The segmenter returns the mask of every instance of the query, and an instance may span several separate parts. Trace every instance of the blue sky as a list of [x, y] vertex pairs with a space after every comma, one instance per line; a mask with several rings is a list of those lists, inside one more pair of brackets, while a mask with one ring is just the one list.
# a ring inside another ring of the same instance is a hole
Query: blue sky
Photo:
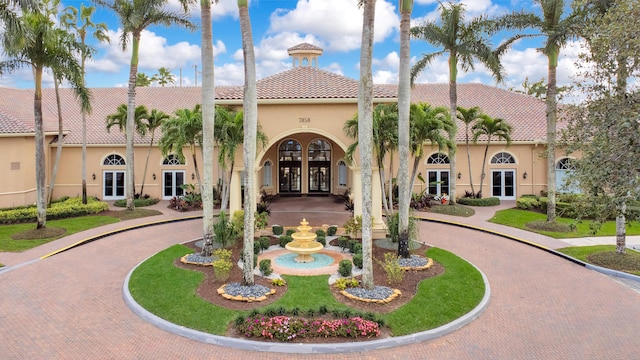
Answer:
[[[362, 16], [356, 0], [251, 0], [250, 10], [256, 50], [258, 78], [262, 78], [292, 68], [286, 49], [303, 42], [311, 43], [325, 49], [319, 60], [320, 68], [352, 78], [358, 78]], [[200, 56], [201, 34], [199, 30], [193, 32], [180, 28], [167, 28], [154, 26], [147, 29], [142, 36], [139, 70], [151, 76], [161, 67], [168, 67], [176, 77], [176, 86], [194, 86], [196, 81], [196, 69], [201, 70]], [[240, 32], [236, 0], [221, 0], [213, 6], [216, 85], [240, 85], [244, 82]], [[107, 87], [126, 86], [131, 50], [123, 52], [119, 43], [119, 22], [117, 17], [107, 9], [99, 8], [93, 22], [104, 22], [109, 30], [111, 44], [92, 42], [98, 51], [87, 64], [87, 86], [92, 87]], [[377, 0], [373, 73], [375, 83], [397, 83], [399, 44], [397, 0]], [[519, 41], [502, 59], [507, 75], [506, 81], [498, 86], [519, 88], [526, 76], [533, 82], [546, 76], [547, 68], [546, 58], [535, 49], [540, 46], [540, 40]], [[496, 16], [513, 10], [538, 10], [531, 0], [465, 0], [468, 18], [480, 15]], [[558, 73], [558, 85], [568, 84], [576, 73], [574, 62], [577, 58], [580, 42], [575, 41], [562, 51]], [[447, 59], [443, 57], [435, 60], [418, 78], [417, 82], [444, 83], [448, 81]], [[412, 21], [413, 25], [438, 18], [437, 0], [415, 0]], [[0, 77], [0, 86], [26, 88], [34, 87], [31, 72], [26, 70]], [[458, 83], [479, 82], [494, 85], [495, 83], [481, 65], [472, 73], [459, 72]], [[411, 53], [414, 62], [424, 54], [438, 50], [419, 40], [413, 40]], [[63, 6], [92, 5], [88, 0], [63, 0]], [[199, 8], [193, 7], [191, 14], [192, 21], [200, 26]], [[170, 8], [178, 10], [177, 0], [170, 0]], [[50, 77], [45, 77], [45, 86], [53, 86]], [[498, 37], [493, 40], [496, 45], [502, 39]], [[197, 74], [198, 85], [202, 74]]]

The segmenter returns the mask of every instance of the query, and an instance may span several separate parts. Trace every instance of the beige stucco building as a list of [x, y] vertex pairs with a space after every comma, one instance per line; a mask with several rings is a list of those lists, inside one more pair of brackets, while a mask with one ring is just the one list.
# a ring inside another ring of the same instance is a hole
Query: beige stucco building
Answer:
[[[355, 195], [356, 213], [360, 213], [360, 177], [358, 159], [352, 164], [346, 162], [345, 152], [353, 140], [344, 135], [343, 124], [357, 113], [357, 81], [319, 69], [318, 62], [323, 50], [308, 44], [302, 44], [290, 49], [293, 62], [292, 69], [257, 81], [259, 122], [268, 138], [268, 146], [258, 153], [257, 187], [273, 194], [292, 195], [317, 195], [340, 194], [350, 188]], [[464, 107], [478, 106], [490, 116], [503, 118], [513, 127], [512, 144], [507, 148], [504, 142], [494, 141], [488, 151], [483, 195], [512, 200], [523, 194], [537, 194], [546, 189], [545, 105], [540, 99], [481, 84], [458, 84], [458, 105]], [[35, 190], [33, 90], [0, 88], [0, 208], [35, 203]], [[106, 132], [106, 117], [127, 101], [127, 88], [96, 88], [92, 90], [92, 113], [87, 116], [88, 132], [88, 150], [87, 154], [88, 194], [106, 200], [123, 198], [125, 194], [125, 136], [115, 128]], [[81, 190], [81, 118], [79, 106], [70, 89], [61, 89], [63, 120], [65, 132], [61, 162], [53, 197], [80, 195]], [[448, 157], [427, 144], [419, 171], [431, 186], [417, 182], [413, 192], [418, 192], [429, 186], [429, 193], [449, 193], [449, 183], [456, 181], [459, 197], [470, 188], [463, 124], [458, 124], [457, 174], [449, 174]], [[196, 183], [195, 169], [188, 150], [184, 150], [187, 160], [181, 164], [172, 154], [164, 158], [155, 143], [150, 153], [149, 166], [144, 182], [144, 193], [164, 200], [181, 194], [180, 183]], [[170, 113], [181, 108], [192, 108], [201, 100], [201, 87], [148, 87], [137, 89], [136, 104]], [[43, 102], [47, 171], [47, 184], [52, 170], [57, 138], [57, 116], [54, 89], [44, 89]], [[436, 106], [448, 106], [448, 84], [416, 84], [412, 91], [412, 102], [426, 102]], [[140, 190], [150, 136], [135, 136], [135, 174], [136, 192]], [[216, 91], [216, 104], [242, 108], [242, 86], [217, 86]], [[230, 206], [233, 211], [241, 206], [242, 149], [236, 155]], [[474, 185], [478, 191], [485, 143], [482, 139], [471, 147], [471, 162]], [[397, 85], [376, 85], [374, 89], [374, 103], [397, 103]], [[374, 177], [374, 199], [381, 199], [377, 173]], [[196, 157], [202, 171], [202, 154], [199, 148]], [[374, 221], [381, 219], [380, 210], [374, 209]], [[560, 169], [566, 160], [558, 153]], [[221, 176], [222, 169], [217, 166], [216, 177]], [[155, 137], [157, 142], [161, 134], [159, 129]]]

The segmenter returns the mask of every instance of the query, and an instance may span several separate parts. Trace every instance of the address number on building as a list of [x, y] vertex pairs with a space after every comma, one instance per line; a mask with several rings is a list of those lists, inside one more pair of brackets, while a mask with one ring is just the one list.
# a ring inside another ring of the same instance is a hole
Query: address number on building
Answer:
[[300, 123], [310, 123], [311, 121], [310, 117], [300, 117], [298, 118], [299, 122]]

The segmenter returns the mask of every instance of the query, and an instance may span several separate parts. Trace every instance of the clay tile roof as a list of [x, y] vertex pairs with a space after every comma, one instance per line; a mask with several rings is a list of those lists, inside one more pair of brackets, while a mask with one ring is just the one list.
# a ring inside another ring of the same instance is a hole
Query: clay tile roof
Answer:
[[288, 49], [287, 48], [288, 52], [295, 51], [322, 51], [323, 49], [314, 45], [307, 43], [302, 43]]
[[[457, 83], [457, 105], [466, 108], [477, 106], [485, 113], [492, 117], [505, 119], [512, 127], [513, 131], [511, 136], [513, 142], [522, 141], [535, 141], [539, 140], [546, 141], [546, 106], [544, 101], [534, 97], [478, 83]], [[443, 106], [449, 109], [449, 84], [416, 84], [412, 89], [411, 103], [425, 102], [435, 106]], [[464, 141], [464, 124], [459, 121], [458, 126], [459, 130], [457, 140]], [[397, 85], [381, 85], [383, 86], [397, 89]], [[557, 127], [561, 129], [561, 123]]]
[[[358, 81], [337, 74], [311, 67], [298, 67], [257, 81], [257, 89], [258, 99], [331, 99], [346, 98], [357, 99], [358, 95]], [[397, 90], [376, 86], [374, 89], [374, 97], [379, 98], [396, 98]]]
[[[31, 89], [0, 88], [0, 133], [31, 133], [35, 131], [34, 118], [34, 91]], [[57, 130], [57, 116], [54, 120], [44, 115], [49, 111], [47, 107], [43, 105], [43, 127], [45, 132], [53, 131]]]

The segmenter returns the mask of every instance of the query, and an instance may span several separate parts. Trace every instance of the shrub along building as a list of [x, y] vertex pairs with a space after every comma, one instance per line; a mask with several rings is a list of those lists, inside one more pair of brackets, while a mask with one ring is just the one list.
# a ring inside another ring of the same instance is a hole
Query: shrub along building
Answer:
[[[293, 69], [259, 80], [257, 84], [259, 124], [268, 138], [268, 144], [257, 156], [257, 188], [272, 194], [289, 195], [319, 195], [342, 194], [349, 188], [354, 196], [355, 213], [360, 214], [360, 171], [357, 153], [353, 163], [346, 161], [345, 152], [353, 140], [344, 134], [343, 125], [357, 113], [358, 81], [319, 69], [317, 61], [323, 50], [308, 43], [289, 48], [293, 61]], [[545, 130], [545, 103], [536, 98], [481, 84], [458, 84], [458, 105], [466, 108], [476, 106], [491, 117], [504, 119], [513, 128], [511, 146], [494, 138], [488, 151], [483, 194], [509, 200], [523, 194], [537, 194], [546, 189]], [[35, 191], [33, 89], [0, 88], [0, 168], [3, 174], [0, 178], [0, 208], [35, 203]], [[88, 138], [87, 163], [87, 193], [107, 201], [125, 197], [125, 135], [115, 127], [106, 132], [106, 117], [127, 101], [127, 88], [96, 88], [92, 90], [92, 113], [87, 116]], [[64, 129], [63, 148], [53, 197], [80, 195], [81, 191], [81, 117], [79, 105], [70, 89], [60, 89]], [[419, 171], [427, 183], [416, 181], [413, 192], [448, 193], [451, 182], [456, 181], [459, 196], [470, 190], [464, 124], [458, 123], [457, 174], [450, 174], [447, 152], [427, 143]], [[197, 182], [196, 170], [187, 148], [184, 162], [171, 154], [163, 156], [157, 144], [162, 129], [157, 129], [144, 184], [144, 193], [166, 200], [183, 193], [180, 184]], [[201, 97], [201, 87], [138, 87], [135, 104], [173, 114], [177, 109], [194, 107]], [[54, 89], [45, 89], [43, 93], [47, 178], [51, 175], [57, 139], [57, 116]], [[434, 106], [448, 106], [448, 84], [416, 84], [412, 91], [412, 103], [426, 102]], [[135, 134], [135, 184], [139, 191], [151, 136]], [[216, 86], [216, 104], [241, 110], [243, 92], [241, 86]], [[230, 211], [241, 208], [242, 153], [240, 148], [237, 152], [231, 185]], [[476, 144], [471, 144], [471, 166], [476, 193], [479, 187], [486, 139], [481, 137]], [[374, 86], [374, 100], [376, 104], [397, 102], [397, 85]], [[373, 201], [381, 201], [378, 169], [374, 169]], [[382, 221], [381, 207], [375, 207], [373, 214], [375, 223]], [[558, 169], [563, 170], [569, 162], [559, 153]], [[201, 149], [197, 148], [196, 160], [202, 164]], [[216, 177], [222, 177], [222, 168], [218, 166]]]

